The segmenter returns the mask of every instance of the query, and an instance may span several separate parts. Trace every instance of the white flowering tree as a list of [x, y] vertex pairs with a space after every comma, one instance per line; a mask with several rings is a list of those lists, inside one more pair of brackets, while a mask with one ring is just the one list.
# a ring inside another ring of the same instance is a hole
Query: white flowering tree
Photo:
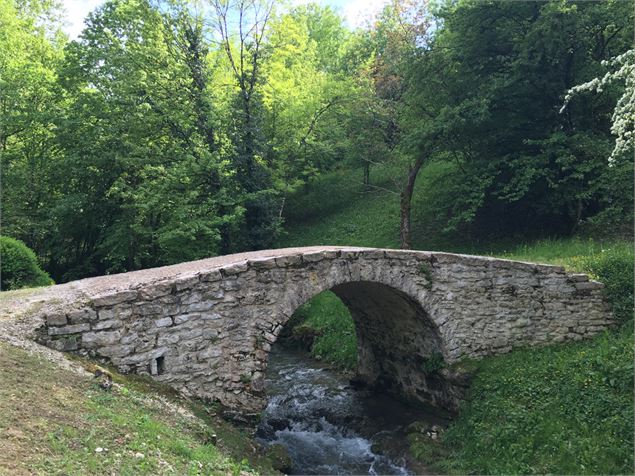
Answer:
[[616, 136], [615, 146], [609, 158], [609, 165], [614, 165], [618, 157], [624, 157], [635, 150], [635, 49], [632, 49], [610, 60], [603, 61], [603, 65], [607, 66], [609, 70], [604, 76], [596, 78], [572, 88], [567, 92], [564, 104], [560, 112], [564, 111], [571, 99], [576, 95], [583, 92], [593, 92], [600, 93], [608, 86], [616, 82], [624, 82], [625, 88], [623, 93], [617, 102], [612, 118], [611, 132]]

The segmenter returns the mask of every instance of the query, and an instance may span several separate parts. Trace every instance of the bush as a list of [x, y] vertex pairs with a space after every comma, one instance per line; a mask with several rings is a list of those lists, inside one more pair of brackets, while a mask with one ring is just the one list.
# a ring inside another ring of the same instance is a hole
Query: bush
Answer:
[[0, 290], [9, 290], [27, 287], [35, 287], [53, 284], [52, 280], [47, 273], [42, 270], [39, 265], [35, 253], [22, 242], [5, 236], [0, 236]]
[[635, 254], [632, 247], [627, 249], [619, 248], [605, 250], [601, 253], [585, 257], [581, 264], [583, 269], [605, 284], [605, 294], [612, 306], [615, 317], [620, 322], [627, 322], [633, 319], [634, 297], [633, 287], [635, 278], [634, 273]]

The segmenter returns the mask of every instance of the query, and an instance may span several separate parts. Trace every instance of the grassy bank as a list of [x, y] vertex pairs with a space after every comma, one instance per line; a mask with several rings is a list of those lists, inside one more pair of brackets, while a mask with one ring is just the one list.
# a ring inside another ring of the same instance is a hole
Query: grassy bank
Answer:
[[[213, 416], [213, 411], [199, 403], [183, 400], [162, 386], [141, 379], [131, 380], [115, 375], [120, 384], [107, 391], [100, 388], [95, 379], [78, 375], [9, 345], [0, 342], [0, 474], [178, 474], [254, 474], [260, 471], [269, 475], [273, 472], [266, 459], [255, 456], [250, 435]], [[212, 440], [212, 434], [217, 434], [216, 445]]]
[[[415, 248], [489, 255], [512, 259], [564, 265], [568, 270], [588, 273], [606, 284], [605, 292], [620, 323], [619, 328], [588, 341], [536, 349], [519, 349], [507, 355], [483, 359], [475, 364], [477, 371], [470, 398], [448, 430], [438, 441], [416, 434], [410, 436], [413, 453], [423, 462], [443, 473], [476, 474], [633, 474], [633, 448], [633, 242], [620, 240], [550, 239], [527, 243], [512, 240], [493, 243], [471, 243], [443, 236], [425, 204], [435, 198], [427, 195], [427, 184], [440, 179], [447, 170], [435, 164], [424, 171], [415, 192], [414, 237]], [[300, 196], [289, 201], [288, 234], [281, 244], [288, 246], [331, 244], [389, 247], [398, 247], [397, 198], [388, 192], [364, 190], [352, 171], [344, 171], [322, 179]], [[355, 337], [349, 312], [333, 293], [326, 292], [311, 300], [299, 310], [304, 324], [317, 331], [312, 353], [345, 368], [355, 367]], [[376, 177], [376, 183], [390, 185], [387, 177]], [[334, 206], [331, 202], [346, 203], [344, 208]]]
[[301, 334], [306, 333], [305, 328], [314, 338], [310, 351], [313, 357], [319, 360], [325, 360], [341, 369], [352, 369], [356, 367], [357, 361], [357, 341], [355, 331], [355, 327], [348, 309], [336, 295], [330, 291], [325, 291], [312, 299], [297, 310], [294, 317], [301, 324], [295, 328], [295, 332]]
[[588, 342], [552, 346], [540, 349], [518, 350], [507, 355], [485, 359], [479, 362], [479, 369], [471, 390], [470, 399], [443, 437], [442, 443], [447, 453], [435, 464], [445, 472], [464, 474], [633, 474], [633, 339], [630, 329], [615, 333], [606, 333]]

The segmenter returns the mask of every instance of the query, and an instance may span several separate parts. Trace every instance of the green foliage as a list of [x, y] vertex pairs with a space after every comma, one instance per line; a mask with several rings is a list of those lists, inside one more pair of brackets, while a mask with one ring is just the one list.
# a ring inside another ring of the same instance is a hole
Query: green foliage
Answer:
[[313, 298], [298, 309], [295, 314], [294, 321], [299, 322], [301, 326], [307, 326], [314, 330], [316, 336], [311, 349], [311, 353], [315, 358], [326, 361], [344, 369], [355, 369], [357, 364], [357, 341], [354, 323], [348, 310], [338, 297], [330, 291], [326, 291]]
[[633, 333], [624, 331], [616, 335], [607, 333], [590, 342], [561, 345], [538, 349], [515, 351], [505, 356], [484, 359], [471, 389], [470, 400], [444, 435], [443, 443], [451, 451], [444, 463], [446, 471], [484, 474], [630, 474], [633, 470]]
[[0, 173], [2, 177], [2, 215], [3, 233], [20, 238], [37, 252], [47, 244], [50, 233], [48, 215], [53, 186], [50, 172], [56, 168], [60, 154], [56, 147], [53, 120], [61, 105], [58, 91], [56, 72], [62, 59], [63, 38], [60, 30], [59, 3], [54, 1], [26, 1], [0, 0]]
[[[606, 166], [613, 142], [609, 132], [612, 110], [621, 93], [621, 87], [607, 87], [602, 95], [577, 98], [564, 113], [559, 114], [566, 93], [570, 87], [600, 73], [604, 68], [602, 61], [627, 50], [632, 43], [633, 11], [627, 4], [617, 2], [464, 2], [448, 2], [438, 13], [444, 23], [428, 50], [423, 50], [410, 67], [407, 113], [404, 117], [405, 140], [412, 150], [430, 150], [430, 144], [439, 144], [434, 155], [458, 165], [440, 190], [446, 199], [438, 202], [437, 213], [447, 218], [445, 225], [473, 238], [494, 238], [519, 233], [529, 238], [555, 234], [570, 234], [583, 225], [603, 221], [632, 230], [633, 185], [627, 170], [632, 170], [632, 153], [621, 170]], [[597, 36], [588, 35], [590, 24], [599, 32]], [[609, 184], [617, 181], [621, 184], [612, 190]]]
[[625, 249], [611, 248], [604, 250], [600, 253], [581, 259], [582, 270], [591, 274], [605, 285], [605, 294], [612, 306], [614, 314], [618, 321], [632, 325], [634, 305], [633, 293], [635, 280], [634, 274], [635, 256], [632, 246]]
[[445, 367], [445, 362], [442, 354], [438, 352], [431, 353], [431, 355], [424, 359], [424, 361], [422, 365], [422, 369], [425, 375], [432, 375], [436, 373], [440, 370]]
[[431, 270], [429, 265], [425, 263], [422, 263], [419, 268], [419, 270], [420, 274], [426, 278], [426, 282], [424, 286], [427, 289], [432, 289], [433, 281], [432, 271]]
[[5, 236], [0, 236], [0, 290], [10, 290], [28, 287], [46, 286], [54, 283], [50, 277], [40, 267], [35, 253], [22, 242]]
[[[80, 38], [70, 42], [60, 33], [59, 2], [0, 0], [0, 104], [0, 147], [3, 182], [3, 227], [33, 249], [56, 281], [167, 264], [218, 254], [273, 246], [285, 219], [292, 234], [309, 222], [317, 231], [333, 227], [306, 211], [339, 208], [337, 243], [368, 244], [370, 235], [381, 246], [399, 245], [399, 216], [409, 212], [407, 177], [424, 162], [412, 197], [413, 246], [446, 247], [449, 237], [472, 241], [520, 233], [529, 238], [583, 231], [599, 234], [619, 226], [624, 237], [632, 230], [633, 203], [632, 162], [626, 155], [607, 168], [605, 159], [612, 147], [611, 113], [623, 93], [622, 72], [599, 94], [572, 97], [563, 113], [559, 113], [566, 90], [607, 72], [601, 61], [626, 52], [632, 39], [632, 13], [625, 2], [450, 2], [437, 9], [435, 21], [424, 2], [392, 2], [369, 28], [348, 31], [341, 17], [328, 7], [301, 6], [249, 23], [269, 10], [248, 2], [236, 4], [216, 1], [207, 9], [192, 8], [189, 1], [110, 0], [90, 14]], [[209, 31], [225, 8], [244, 25], [242, 38], [233, 31]], [[360, 203], [376, 214], [367, 220], [354, 220]], [[490, 29], [479, 27], [495, 19]]]

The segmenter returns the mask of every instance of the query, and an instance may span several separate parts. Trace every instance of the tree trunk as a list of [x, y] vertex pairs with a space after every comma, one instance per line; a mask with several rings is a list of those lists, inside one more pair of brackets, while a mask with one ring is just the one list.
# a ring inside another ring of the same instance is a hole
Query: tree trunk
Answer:
[[364, 161], [363, 166], [363, 184], [366, 189], [368, 189], [370, 184], [370, 162], [366, 161]]
[[417, 176], [425, 160], [420, 156], [410, 167], [407, 178], [406, 185], [400, 195], [400, 245], [401, 249], [412, 249], [411, 234], [411, 201]]

